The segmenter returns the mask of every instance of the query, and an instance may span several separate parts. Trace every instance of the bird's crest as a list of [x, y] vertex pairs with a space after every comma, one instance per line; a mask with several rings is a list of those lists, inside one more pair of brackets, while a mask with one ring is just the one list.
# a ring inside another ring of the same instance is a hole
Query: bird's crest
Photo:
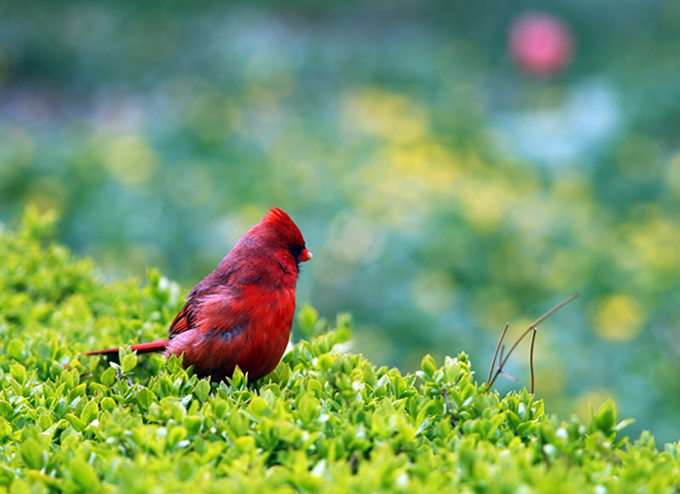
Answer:
[[259, 224], [270, 226], [276, 229], [282, 237], [280, 238], [286, 243], [291, 245], [304, 245], [304, 239], [298, 227], [292, 220], [287, 213], [280, 209], [275, 207], [271, 207], [268, 212]]
[[288, 222], [292, 223], [291, 219], [287, 213], [280, 209], [275, 207], [270, 207], [268, 212], [262, 220], [263, 223], [273, 223]]

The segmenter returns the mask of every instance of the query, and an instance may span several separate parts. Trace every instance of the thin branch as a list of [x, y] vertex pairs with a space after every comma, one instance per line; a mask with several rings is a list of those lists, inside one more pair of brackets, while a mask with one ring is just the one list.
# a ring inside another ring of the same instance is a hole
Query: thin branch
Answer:
[[530, 360], [531, 382], [531, 394], [534, 394], [535, 384], [535, 377], [533, 361], [534, 351], [534, 346], [537, 332], [538, 328], [534, 327], [534, 331], [532, 337], [530, 351]]
[[510, 349], [506, 355], [505, 359], [500, 364], [501, 367], [503, 367], [507, 361], [510, 355], [526, 335], [535, 327], [541, 322], [565, 305], [578, 296], [578, 291], [555, 306], [539, 317], [536, 321], [532, 322], [529, 326], [515, 342]]
[[551, 466], [551, 462], [545, 451], [545, 444], [544, 446], [540, 448], [544, 461], [545, 464], [548, 470], [550, 470]]
[[349, 468], [352, 473], [352, 474], [356, 474], [357, 468], [358, 459], [358, 455], [356, 451], [354, 451], [348, 461]]
[[457, 420], [455, 416], [454, 415], [453, 409], [449, 399], [448, 394], [446, 390], [444, 390], [442, 394], [445, 400], [446, 405], [450, 416], [450, 421], [453, 427], [455, 428], [457, 424]]
[[513, 376], [508, 374], [505, 372], [501, 370], [499, 370], [499, 374], [502, 375], [508, 379], [509, 379], [515, 382], [518, 382], [519, 379]]
[[579, 292], [575, 292], [575, 293], [565, 299], [550, 309], [531, 324], [529, 329], [536, 326], [548, 317], [561, 308], [579, 296]]
[[505, 326], [498, 341], [494, 354], [489, 373], [487, 381], [487, 389], [491, 380], [495, 365], [503, 339], [509, 327], [509, 323], [506, 322]]
[[500, 358], [498, 369], [488, 385], [487, 389], [491, 387], [506, 364], [511, 354], [528, 333], [544, 320], [565, 305], [580, 295], [576, 292], [553, 307], [533, 322], [531, 324], [520, 336], [513, 344], [505, 356], [505, 358]]

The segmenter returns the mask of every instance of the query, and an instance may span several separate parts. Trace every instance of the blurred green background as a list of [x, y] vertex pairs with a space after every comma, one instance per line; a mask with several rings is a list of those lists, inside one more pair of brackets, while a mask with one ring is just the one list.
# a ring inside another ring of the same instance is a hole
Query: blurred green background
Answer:
[[[382, 1], [160, 2], [122, 1], [3, 2], [0, 6], [0, 219], [10, 223], [29, 202], [61, 212], [61, 239], [78, 253], [94, 257], [108, 277], [140, 276], [150, 264], [189, 288], [207, 274], [271, 204], [287, 210], [302, 229], [315, 260], [304, 265], [297, 301], [310, 303], [326, 316], [350, 310], [357, 324], [353, 349], [377, 363], [413, 371], [427, 351], [441, 363], [444, 355], [468, 351], [480, 381], [485, 378], [498, 335], [507, 320], [514, 335], [552, 305], [578, 289], [583, 295], [541, 326], [536, 346], [537, 392], [550, 412], [589, 414], [589, 406], [614, 397], [622, 415], [637, 419], [629, 434], [649, 428], [661, 442], [680, 438], [680, 74], [680, 3], [671, 0], [500, 2], [483, 1]], [[535, 38], [509, 35], [535, 8], [554, 17], [541, 39], [554, 47], [530, 54]], [[520, 348], [508, 369], [521, 383], [499, 382], [500, 391], [528, 384], [528, 345]]]

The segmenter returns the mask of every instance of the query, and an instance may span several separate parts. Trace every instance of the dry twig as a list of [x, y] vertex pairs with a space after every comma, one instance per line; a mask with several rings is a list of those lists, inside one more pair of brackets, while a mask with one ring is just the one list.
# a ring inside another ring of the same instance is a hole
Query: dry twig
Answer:
[[[580, 293], [576, 292], [559, 303], [550, 309], [529, 325], [529, 326], [516, 340], [505, 355], [503, 355], [504, 346], [502, 342], [509, 326], [507, 322], [502, 332], [495, 351], [489, 376], [487, 383], [487, 390], [491, 388], [497, 378], [501, 374], [514, 380], [517, 380], [509, 376], [503, 370], [511, 354], [528, 333], [533, 330], [534, 332], [532, 339], [530, 358], [532, 381], [532, 394], [534, 389], [533, 351], [535, 337], [538, 325], [548, 317], [565, 305], [577, 297]], [[494, 368], [500, 350], [500, 357], [498, 360], [498, 367]]]

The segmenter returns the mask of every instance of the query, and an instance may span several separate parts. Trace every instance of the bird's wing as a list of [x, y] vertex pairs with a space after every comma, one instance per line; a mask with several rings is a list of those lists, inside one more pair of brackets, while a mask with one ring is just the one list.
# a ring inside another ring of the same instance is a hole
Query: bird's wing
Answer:
[[[240, 322], [238, 316], [242, 310], [233, 295], [229, 285], [212, 283], [203, 285], [203, 281], [193, 289], [187, 297], [186, 302], [169, 327], [169, 335], [170, 339], [188, 330], [196, 329], [203, 333], [218, 330], [227, 332], [234, 326]], [[212, 322], [219, 323], [213, 328]], [[209, 320], [216, 319], [216, 321]]]
[[174, 319], [169, 328], [169, 338], [172, 338], [185, 331], [195, 328], [195, 317], [196, 303], [193, 298], [188, 300], [184, 306]]

